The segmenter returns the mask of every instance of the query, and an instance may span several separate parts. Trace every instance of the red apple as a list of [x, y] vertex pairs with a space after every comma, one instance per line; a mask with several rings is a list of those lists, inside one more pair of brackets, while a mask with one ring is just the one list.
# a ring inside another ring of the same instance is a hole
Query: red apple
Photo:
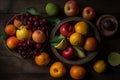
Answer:
[[71, 59], [74, 55], [74, 48], [70, 46], [69, 46], [64, 50], [62, 52], [62, 56], [67, 59]]
[[86, 20], [90, 20], [93, 19], [95, 15], [95, 11], [92, 7], [88, 6], [84, 8], [82, 14], [83, 18], [88, 19]]
[[74, 34], [74, 27], [71, 25], [67, 23], [63, 23], [65, 24], [61, 25], [60, 29], [60, 33], [64, 36], [68, 36], [69, 37], [73, 32]]
[[66, 2], [64, 6], [64, 11], [67, 16], [74, 16], [78, 14], [79, 12], [79, 7], [76, 1], [74, 0], [70, 0]]

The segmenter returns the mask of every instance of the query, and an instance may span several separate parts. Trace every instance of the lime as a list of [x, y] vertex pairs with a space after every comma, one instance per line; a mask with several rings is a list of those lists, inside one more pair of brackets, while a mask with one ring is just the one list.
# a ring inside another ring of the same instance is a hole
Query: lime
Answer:
[[108, 56], [108, 61], [111, 66], [118, 66], [120, 63], [120, 54], [117, 52], [111, 52]]
[[59, 42], [61, 43], [59, 43], [54, 47], [57, 49], [62, 50], [66, 48], [67, 46], [67, 41], [64, 39], [63, 39]]
[[46, 12], [49, 16], [54, 16], [58, 14], [58, 10], [59, 10], [57, 5], [51, 2], [47, 3], [47, 4], [45, 8]]

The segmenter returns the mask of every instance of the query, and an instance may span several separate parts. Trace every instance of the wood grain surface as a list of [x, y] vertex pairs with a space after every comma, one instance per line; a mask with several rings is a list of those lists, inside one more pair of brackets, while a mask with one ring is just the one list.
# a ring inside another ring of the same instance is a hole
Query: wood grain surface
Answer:
[[[16, 56], [15, 56], [8, 50], [4, 44], [4, 42], [0, 37], [0, 80], [72, 80], [69, 75], [69, 73], [66, 74], [66, 76], [60, 79], [56, 79], [52, 78], [49, 74], [49, 67], [40, 67], [35, 64], [33, 60], [25, 60], [20, 57]], [[110, 51], [116, 51], [120, 52], [120, 31], [118, 28], [118, 30], [115, 35], [114, 35], [111, 37], [106, 38], [106, 37], [101, 36], [102, 44], [101, 43], [101, 48], [98, 54], [93, 60], [88, 63], [83, 65], [86, 69], [87, 70], [87, 74], [84, 80], [120, 80], [120, 67], [111, 67], [108, 63], [107, 70], [106, 72], [102, 74], [98, 74], [93, 71], [92, 67], [94, 62], [99, 59], [103, 59], [106, 61], [107, 61], [107, 57]], [[66, 17], [63, 11], [63, 8], [66, 1], [69, 1], [67, 0], [0, 0], [0, 29], [4, 27], [8, 20], [14, 16], [14, 15], [25, 11], [25, 8], [29, 7], [33, 7], [37, 8], [40, 12], [41, 13], [41, 17], [47, 17], [47, 15], [45, 11], [45, 5], [49, 2], [53, 2], [58, 5], [60, 9], [62, 14], [58, 17]], [[81, 17], [81, 15], [82, 9], [86, 6], [91, 6], [95, 9], [97, 18], [96, 19], [94, 22], [95, 23], [97, 19], [100, 15], [106, 14], [110, 14], [116, 17], [119, 23], [120, 23], [119, 18], [120, 20], [120, 1], [118, 0], [77, 0], [80, 8], [80, 14], [77, 16]], [[52, 59], [57, 60], [54, 55], [53, 55]], [[52, 53], [51, 50], [48, 50], [49, 53]]]

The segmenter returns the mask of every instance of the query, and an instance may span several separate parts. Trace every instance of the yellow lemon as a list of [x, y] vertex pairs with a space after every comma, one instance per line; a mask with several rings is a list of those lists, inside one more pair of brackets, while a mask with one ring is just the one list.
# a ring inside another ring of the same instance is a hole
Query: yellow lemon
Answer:
[[74, 27], [75, 27], [75, 32], [80, 33], [83, 35], [86, 35], [88, 32], [88, 24], [87, 23], [83, 21], [80, 21], [76, 23]]
[[59, 44], [55, 46], [56, 49], [63, 50], [67, 47], [67, 41], [64, 39], [62, 39]]
[[70, 36], [69, 41], [71, 44], [72, 45], [76, 46], [77, 45], [82, 45], [84, 41], [84, 39], [82, 35], [83, 34], [77, 33], [76, 32], [74, 33]]

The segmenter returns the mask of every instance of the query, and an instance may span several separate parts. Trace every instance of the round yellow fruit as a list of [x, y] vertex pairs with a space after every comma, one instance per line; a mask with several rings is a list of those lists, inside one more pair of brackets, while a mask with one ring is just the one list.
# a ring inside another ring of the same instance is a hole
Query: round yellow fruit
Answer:
[[105, 71], [106, 69], [106, 64], [104, 60], [98, 60], [98, 62], [97, 60], [93, 66], [94, 71], [98, 72], [96, 73], [101, 73]]
[[62, 64], [64, 63], [59, 62], [55, 62], [50, 66], [50, 70], [49, 71], [51, 76], [55, 78], [59, 78], [65, 75], [66, 71], [66, 69], [64, 65]]
[[27, 30], [26, 27], [27, 26], [23, 26], [23, 25], [19, 27], [19, 30], [18, 28], [16, 32], [16, 36], [19, 40], [26, 39], [30, 39], [32, 35], [32, 31], [31, 30]]
[[75, 32], [80, 33], [83, 35], [86, 35], [88, 32], [88, 28], [89, 28], [87, 23], [83, 21], [80, 21], [76, 23], [75, 26]]
[[74, 33], [70, 36], [69, 40], [71, 44], [72, 45], [77, 46], [75, 45], [80, 45], [81, 46], [83, 44], [84, 40], [83, 36], [81, 35], [83, 34], [78, 33]]

